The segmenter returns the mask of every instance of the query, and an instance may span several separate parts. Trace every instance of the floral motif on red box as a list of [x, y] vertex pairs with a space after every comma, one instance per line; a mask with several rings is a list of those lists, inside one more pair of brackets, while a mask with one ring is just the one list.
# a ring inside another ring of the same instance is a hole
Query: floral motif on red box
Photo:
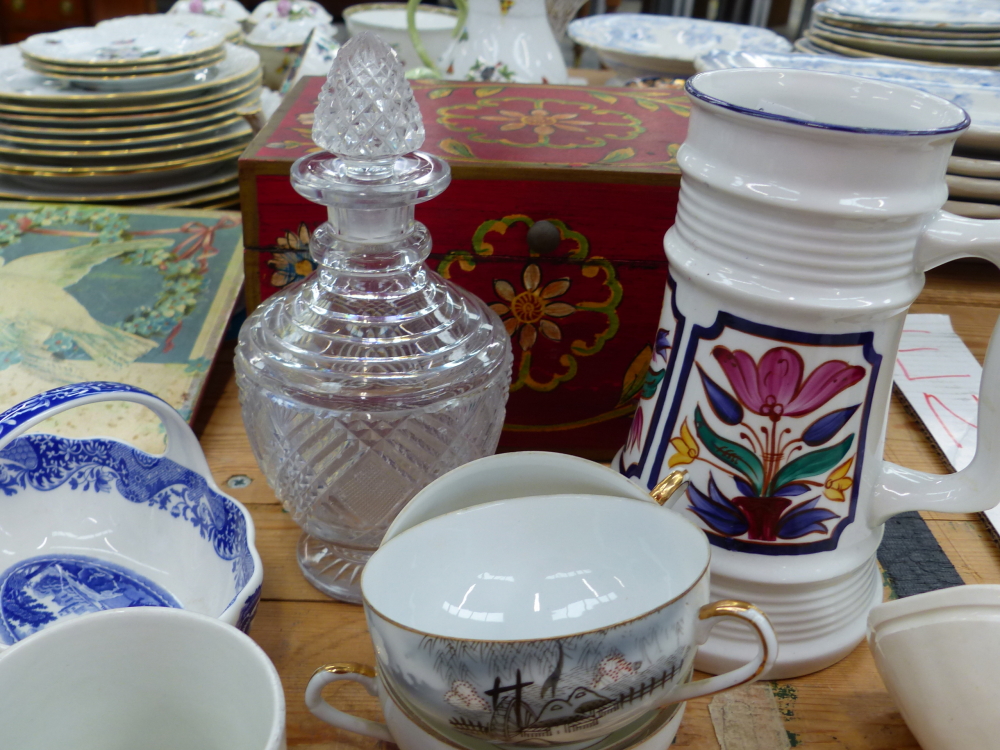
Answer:
[[[557, 219], [546, 219], [559, 230], [560, 243], [553, 251], [545, 254], [545, 268], [533, 261], [526, 262], [518, 277], [491, 279], [492, 295], [482, 295], [502, 320], [512, 339], [515, 357], [512, 392], [524, 387], [538, 391], [550, 391], [577, 375], [580, 359], [597, 354], [619, 329], [617, 308], [622, 298], [622, 288], [613, 265], [605, 258], [589, 255], [589, 244], [586, 238]], [[481, 223], [473, 238], [472, 251], [455, 251], [445, 256], [437, 269], [444, 277], [466, 287], [482, 289], [482, 282], [474, 283], [469, 277], [492, 267], [478, 264], [478, 260], [495, 255], [506, 257], [527, 255], [531, 259], [541, 255], [529, 246], [525, 252], [526, 233], [536, 222], [529, 216], [517, 214]]]

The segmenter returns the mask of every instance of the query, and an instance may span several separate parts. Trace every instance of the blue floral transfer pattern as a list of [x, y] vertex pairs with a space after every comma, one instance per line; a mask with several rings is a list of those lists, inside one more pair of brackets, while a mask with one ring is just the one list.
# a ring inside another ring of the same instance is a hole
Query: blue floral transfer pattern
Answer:
[[80, 555], [49, 554], [20, 561], [0, 574], [0, 641], [11, 643], [21, 640], [55, 621], [108, 609], [140, 606], [181, 607], [180, 603], [168, 592], [152, 581], [128, 569], [110, 562]]

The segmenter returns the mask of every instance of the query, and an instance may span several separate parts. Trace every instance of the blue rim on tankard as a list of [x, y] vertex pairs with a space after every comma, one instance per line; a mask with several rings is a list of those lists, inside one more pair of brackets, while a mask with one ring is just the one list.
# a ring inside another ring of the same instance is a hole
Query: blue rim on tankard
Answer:
[[[98, 611], [143, 606], [174, 607], [208, 615], [247, 631], [256, 612], [263, 576], [261, 560], [254, 546], [255, 529], [247, 508], [217, 488], [195, 435], [181, 416], [167, 403], [145, 390], [119, 382], [88, 382], [51, 389], [0, 413], [0, 552], [0, 650], [58, 622]], [[159, 417], [167, 433], [166, 453], [153, 456], [122, 442], [103, 438], [76, 439], [26, 431], [51, 416], [74, 407], [102, 401], [130, 401], [147, 407]]]
[[[563, 494], [503, 499], [444, 513], [401, 531], [373, 554], [362, 574], [361, 589], [378, 671], [355, 664], [316, 671], [305, 696], [312, 713], [342, 728], [399, 743], [403, 750], [428, 750], [427, 738], [471, 750], [500, 745], [623, 748], [656, 735], [661, 743], [682, 702], [752, 682], [773, 664], [776, 654], [773, 632], [765, 614], [749, 603], [730, 600], [709, 602], [709, 546], [703, 533], [679, 515], [651, 501], [603, 495]], [[689, 682], [695, 650], [717, 623], [736, 619], [756, 636], [758, 648], [745, 663], [722, 675]], [[398, 712], [411, 722], [405, 729], [362, 721], [323, 702], [320, 690], [325, 683], [347, 679], [360, 682], [380, 698], [388, 722]]]
[[[995, 393], [1000, 382], [1000, 360], [991, 345], [984, 372], [978, 454], [969, 468], [951, 476], [931, 476], [881, 461], [895, 355], [907, 308], [922, 289], [924, 270], [968, 254], [1000, 261], [1000, 223], [961, 218], [940, 210], [948, 196], [944, 176], [954, 140], [970, 125], [967, 113], [947, 100], [903, 86], [836, 74], [784, 69], [738, 69], [705, 72], [686, 81], [692, 107], [688, 138], [677, 153], [682, 178], [676, 222], [664, 238], [669, 274], [657, 340], [668, 344], [645, 375], [651, 397], [642, 399], [615, 467], [643, 488], [651, 488], [673, 471], [687, 471], [691, 485], [669, 505], [702, 528], [712, 544], [712, 596], [752, 600], [770, 615], [780, 644], [779, 664], [766, 676], [773, 679], [810, 673], [844, 658], [864, 636], [866, 612], [883, 598], [875, 555], [886, 518], [908, 510], [978, 511], [995, 504], [985, 489], [1000, 481]], [[714, 673], [741, 662], [756, 646], [747, 635], [723, 622], [699, 651], [696, 667]]]

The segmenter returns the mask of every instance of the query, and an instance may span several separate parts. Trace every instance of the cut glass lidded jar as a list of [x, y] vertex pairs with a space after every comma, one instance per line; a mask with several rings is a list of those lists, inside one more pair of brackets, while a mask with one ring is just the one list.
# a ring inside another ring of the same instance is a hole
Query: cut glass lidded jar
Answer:
[[465, 462], [493, 453], [502, 428], [512, 360], [510, 340], [499, 317], [476, 297], [445, 281], [424, 264], [432, 244], [425, 226], [414, 220], [414, 205], [439, 195], [450, 182], [450, 169], [443, 160], [418, 151], [425, 136], [419, 109], [393, 51], [374, 34], [362, 33], [340, 49], [319, 98], [312, 138], [324, 151], [298, 159], [291, 168], [291, 184], [303, 197], [328, 206], [328, 220], [315, 231], [310, 250], [319, 267], [311, 276], [266, 300], [248, 319], [240, 333], [235, 365], [244, 422], [256, 460], [281, 501], [304, 531], [298, 546], [298, 562], [307, 579], [325, 593], [346, 601], [360, 601], [359, 573], [401, 506], [430, 481]]

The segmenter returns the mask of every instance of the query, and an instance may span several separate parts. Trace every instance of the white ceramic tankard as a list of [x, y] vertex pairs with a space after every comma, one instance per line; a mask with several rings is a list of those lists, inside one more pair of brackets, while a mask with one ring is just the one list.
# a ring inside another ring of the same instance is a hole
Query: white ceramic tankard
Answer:
[[[1000, 360], [992, 347], [984, 370], [978, 452], [971, 467], [951, 476], [931, 476], [881, 461], [895, 354], [908, 307], [922, 289], [924, 270], [969, 254], [1000, 261], [1000, 222], [970, 220], [939, 211], [948, 195], [944, 175], [954, 140], [970, 124], [966, 112], [944, 100], [907, 88], [852, 77], [795, 70], [747, 69], [706, 72], [686, 82], [693, 106], [688, 137], [677, 156], [683, 175], [676, 222], [664, 238], [669, 275], [654, 357], [630, 435], [614, 466], [647, 490], [673, 471], [687, 470], [690, 486], [670, 506], [698, 523], [712, 542], [711, 597], [752, 600], [769, 613], [779, 638], [779, 661], [767, 677], [791, 677], [823, 668], [848, 654], [864, 636], [867, 611], [883, 597], [875, 555], [886, 518], [906, 510], [979, 511], [995, 506], [1000, 467], [996, 415]], [[695, 667], [717, 673], [743, 661], [756, 647], [750, 633], [724, 622], [701, 649]]]

